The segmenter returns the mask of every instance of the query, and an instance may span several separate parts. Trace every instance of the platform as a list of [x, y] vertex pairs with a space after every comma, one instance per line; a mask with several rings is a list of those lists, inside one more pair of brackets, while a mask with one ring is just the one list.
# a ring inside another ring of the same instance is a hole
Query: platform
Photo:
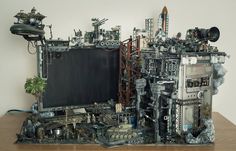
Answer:
[[211, 145], [207, 145], [199, 146], [200, 145], [193, 146], [175, 145], [171, 146], [155, 145], [130, 145], [122, 146], [114, 148], [105, 148], [99, 145], [94, 145], [86, 144], [88, 145], [62, 144], [44, 145], [39, 144], [35, 145], [23, 144], [13, 144], [16, 140], [16, 135], [20, 130], [22, 123], [25, 119], [27, 115], [22, 113], [20, 114], [9, 115], [5, 115], [0, 118], [0, 151], [73, 151], [80, 150], [78, 151], [87, 150], [91, 151], [94, 150], [124, 150], [128, 151], [135, 150], [159, 151], [198, 151], [198, 150], [205, 151], [236, 151], [236, 126], [220, 114], [214, 111], [213, 116], [216, 132], [216, 138], [215, 143]]

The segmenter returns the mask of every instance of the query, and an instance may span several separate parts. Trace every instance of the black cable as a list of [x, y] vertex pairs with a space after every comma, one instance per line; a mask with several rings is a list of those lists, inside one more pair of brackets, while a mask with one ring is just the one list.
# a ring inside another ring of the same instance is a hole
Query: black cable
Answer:
[[29, 113], [33, 113], [32, 112], [31, 110], [27, 110], [15, 109], [11, 109], [7, 111], [6, 114], [8, 113], [15, 112]]

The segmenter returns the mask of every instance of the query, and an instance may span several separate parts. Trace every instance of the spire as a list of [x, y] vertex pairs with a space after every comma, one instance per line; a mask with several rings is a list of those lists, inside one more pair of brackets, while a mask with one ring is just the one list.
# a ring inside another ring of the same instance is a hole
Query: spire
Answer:
[[168, 11], [166, 6], [164, 6], [164, 8], [162, 10], [162, 14], [168, 14]]

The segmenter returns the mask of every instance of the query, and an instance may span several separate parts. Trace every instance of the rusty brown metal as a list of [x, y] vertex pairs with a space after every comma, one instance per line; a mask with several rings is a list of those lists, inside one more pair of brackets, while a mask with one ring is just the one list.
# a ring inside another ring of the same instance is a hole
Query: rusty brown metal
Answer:
[[138, 66], [139, 66], [140, 50], [140, 38], [139, 36], [134, 39], [130, 38], [120, 43], [120, 63], [119, 82], [119, 101], [123, 106], [127, 106], [131, 104], [132, 98], [136, 97], [135, 96], [135, 80], [140, 77], [140, 72]]

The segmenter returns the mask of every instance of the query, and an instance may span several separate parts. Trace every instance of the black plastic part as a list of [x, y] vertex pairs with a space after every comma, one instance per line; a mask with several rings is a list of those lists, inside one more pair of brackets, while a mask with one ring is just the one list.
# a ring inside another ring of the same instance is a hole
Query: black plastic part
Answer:
[[42, 29], [38, 29], [35, 27], [30, 25], [24, 24], [15, 24], [11, 26], [10, 29], [10, 30], [12, 34], [20, 35], [24, 36], [22, 35], [37, 35], [41, 36], [45, 34], [44, 30]]
[[220, 35], [220, 32], [218, 28], [217, 27], [213, 27], [209, 29], [208, 33], [209, 41], [214, 42], [215, 42], [219, 39]]
[[216, 42], [219, 38], [220, 36], [220, 32], [218, 28], [216, 27], [212, 27], [209, 29], [200, 29], [196, 28], [195, 31], [196, 29], [196, 36], [199, 40], [204, 41], [208, 41], [208, 40], [212, 42]]

